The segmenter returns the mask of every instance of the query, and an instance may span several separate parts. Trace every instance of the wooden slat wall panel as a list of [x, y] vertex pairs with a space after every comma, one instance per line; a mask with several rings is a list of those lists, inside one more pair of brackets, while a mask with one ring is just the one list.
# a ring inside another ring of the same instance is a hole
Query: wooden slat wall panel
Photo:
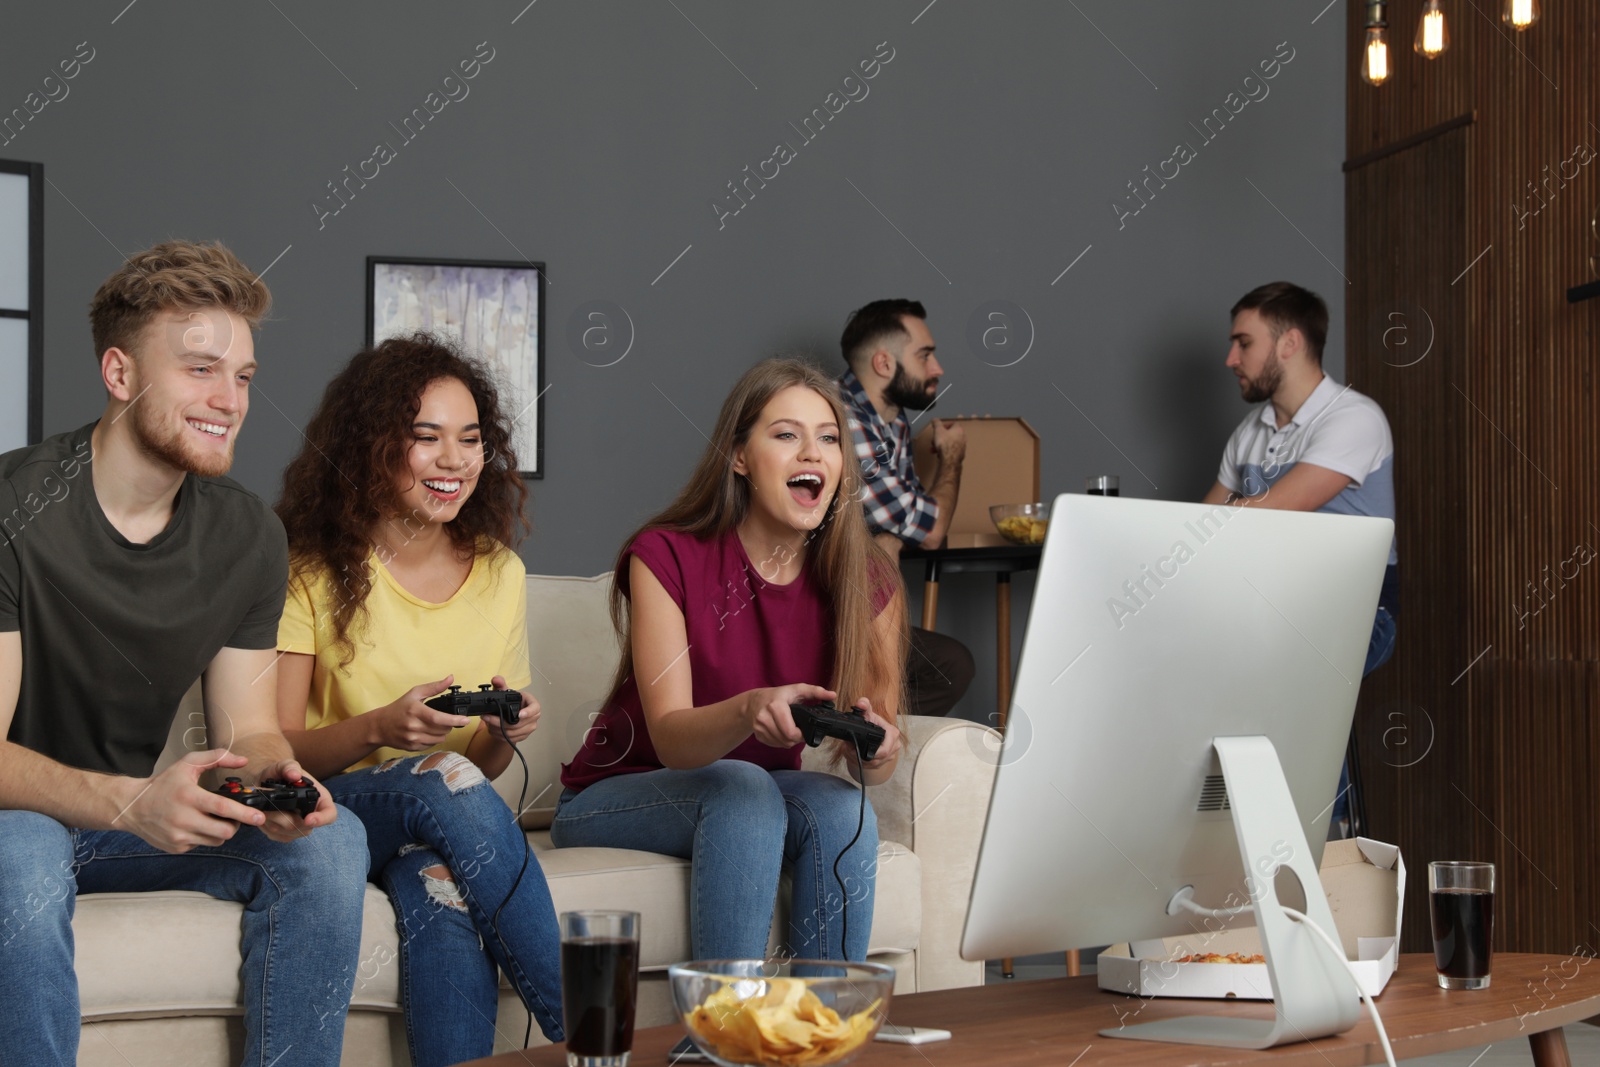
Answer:
[[[1593, 278], [1588, 258], [1600, 248], [1588, 225], [1600, 203], [1600, 5], [1588, 0], [1546, 0], [1542, 22], [1522, 35], [1504, 29], [1490, 0], [1447, 1], [1454, 47], [1431, 63], [1409, 51], [1422, 0], [1389, 4], [1394, 75], [1380, 90], [1359, 81], [1362, 4], [1349, 4], [1348, 158], [1356, 158], [1468, 113], [1474, 123], [1350, 171], [1347, 182], [1348, 362], [1350, 382], [1385, 405], [1396, 434], [1402, 609], [1396, 658], [1365, 685], [1358, 724], [1373, 832], [1405, 847], [1414, 875], [1406, 922], [1408, 950], [1427, 948], [1426, 861], [1438, 858], [1492, 857], [1502, 876], [1496, 942], [1504, 950], [1554, 952], [1600, 946], [1600, 732], [1595, 723], [1600, 647], [1600, 450], [1595, 376], [1600, 300], [1569, 306], [1565, 289]], [[1433, 316], [1439, 337], [1426, 360], [1408, 368], [1383, 341], [1382, 314], [1416, 306]], [[1431, 723], [1432, 751], [1415, 760]]]
[[[1450, 678], [1428, 668], [1433, 664], [1465, 663], [1470, 657], [1463, 628], [1427, 620], [1463, 618], [1470, 606], [1460, 575], [1470, 567], [1469, 541], [1461, 535], [1458, 494], [1466, 476], [1463, 445], [1468, 426], [1454, 384], [1462, 378], [1467, 345], [1466, 300], [1441, 267], [1459, 260], [1464, 246], [1469, 126], [1352, 171], [1347, 182], [1347, 217], [1353, 220], [1347, 246], [1349, 367], [1352, 384], [1378, 401], [1388, 414], [1395, 440], [1402, 610], [1395, 659], [1364, 684], [1361, 718], [1373, 740], [1361, 760], [1373, 836], [1402, 844], [1416, 867], [1422, 841], [1437, 855], [1473, 856], [1476, 842], [1465, 819], [1440, 823], [1430, 817], [1441, 797], [1460, 807], [1448, 775], [1466, 764], [1473, 745], [1470, 728], [1450, 711]], [[1426, 913], [1417, 914], [1418, 892], [1413, 888], [1406, 926], [1426, 937]]]

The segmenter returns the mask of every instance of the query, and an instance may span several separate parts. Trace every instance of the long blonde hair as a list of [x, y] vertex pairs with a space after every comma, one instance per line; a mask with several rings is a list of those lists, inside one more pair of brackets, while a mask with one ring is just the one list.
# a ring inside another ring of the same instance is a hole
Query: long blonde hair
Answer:
[[[733, 470], [733, 452], [746, 443], [759, 416], [774, 395], [795, 385], [809, 388], [828, 401], [841, 434], [843, 478], [821, 524], [807, 536], [809, 560], [833, 617], [835, 657], [831, 687], [837, 694], [836, 706], [847, 710], [860, 696], [894, 696], [899, 713], [904, 715], [904, 671], [910, 636], [903, 617], [893, 648], [884, 649], [874, 635], [873, 591], [887, 581], [903, 606], [903, 588], [897, 568], [870, 534], [860, 505], [862, 481], [847, 428], [849, 423], [835, 383], [814, 365], [795, 359], [766, 359], [741, 376], [723, 404], [709, 444], [684, 488], [667, 508], [646, 522], [623, 543], [615, 568], [623, 576], [629, 548], [641, 533], [665, 528], [709, 540], [737, 527], [749, 513], [751, 488], [747, 479]], [[612, 703], [633, 671], [630, 604], [620, 581], [613, 586], [610, 603], [612, 622], [621, 640], [622, 654], [607, 703]]]

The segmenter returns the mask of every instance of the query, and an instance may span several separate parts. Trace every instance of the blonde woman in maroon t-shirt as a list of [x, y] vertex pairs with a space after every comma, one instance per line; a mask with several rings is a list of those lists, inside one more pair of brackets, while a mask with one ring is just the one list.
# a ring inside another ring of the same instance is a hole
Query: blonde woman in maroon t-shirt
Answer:
[[803, 743], [789, 705], [830, 700], [840, 709], [858, 707], [886, 733], [875, 757], [858, 767], [854, 750], [834, 743], [849, 775], [871, 787], [891, 777], [901, 749], [899, 722], [907, 641], [905, 600], [898, 574], [868, 533], [858, 502], [860, 483], [836, 389], [820, 370], [795, 360], [767, 360], [743, 375], [725, 402], [709, 447], [679, 497], [626, 542], [618, 561], [611, 609], [624, 649], [610, 697], [562, 778], [565, 788], [551, 832], [555, 845], [637, 848], [691, 858], [691, 951], [696, 958], [765, 957], [780, 873], [788, 867], [793, 885], [790, 924], [781, 953], [805, 958], [864, 959], [870, 932], [878, 841], [875, 819], [858, 786], [838, 775], [799, 770]]

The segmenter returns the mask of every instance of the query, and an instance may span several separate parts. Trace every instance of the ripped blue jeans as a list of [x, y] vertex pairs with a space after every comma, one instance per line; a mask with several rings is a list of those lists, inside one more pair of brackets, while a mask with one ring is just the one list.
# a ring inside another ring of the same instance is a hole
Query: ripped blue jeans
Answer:
[[[394, 906], [400, 935], [400, 983], [410, 1053], [416, 1067], [452, 1064], [492, 1054], [498, 998], [498, 968], [503, 969], [548, 1039], [562, 1042], [559, 930], [546, 880], [536, 858], [530, 855], [515, 896], [508, 900], [529, 846], [511, 811], [473, 762], [454, 752], [432, 752], [338, 775], [323, 782], [336, 801], [356, 814], [366, 828], [370, 859], [368, 879], [383, 886]], [[376, 965], [385, 961], [365, 961], [357, 977], [357, 996]], [[499, 909], [498, 931], [492, 920]]]

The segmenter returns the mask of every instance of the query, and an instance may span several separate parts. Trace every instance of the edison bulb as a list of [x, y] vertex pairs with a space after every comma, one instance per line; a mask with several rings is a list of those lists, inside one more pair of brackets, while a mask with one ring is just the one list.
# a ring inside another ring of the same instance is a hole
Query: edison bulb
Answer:
[[1539, 0], [1505, 0], [1502, 16], [1504, 22], [1517, 31], [1525, 30], [1539, 20], [1540, 13]]
[[[1427, 0], [1419, 23], [1413, 50], [1427, 58], [1434, 58], [1443, 53], [1450, 45], [1449, 34], [1444, 13], [1440, 6], [1440, 0]], [[1514, 4], [1518, 0], [1511, 0]]]
[[1389, 50], [1385, 29], [1370, 26], [1366, 31], [1361, 73], [1362, 78], [1370, 85], [1380, 86], [1386, 82], [1390, 74]]

